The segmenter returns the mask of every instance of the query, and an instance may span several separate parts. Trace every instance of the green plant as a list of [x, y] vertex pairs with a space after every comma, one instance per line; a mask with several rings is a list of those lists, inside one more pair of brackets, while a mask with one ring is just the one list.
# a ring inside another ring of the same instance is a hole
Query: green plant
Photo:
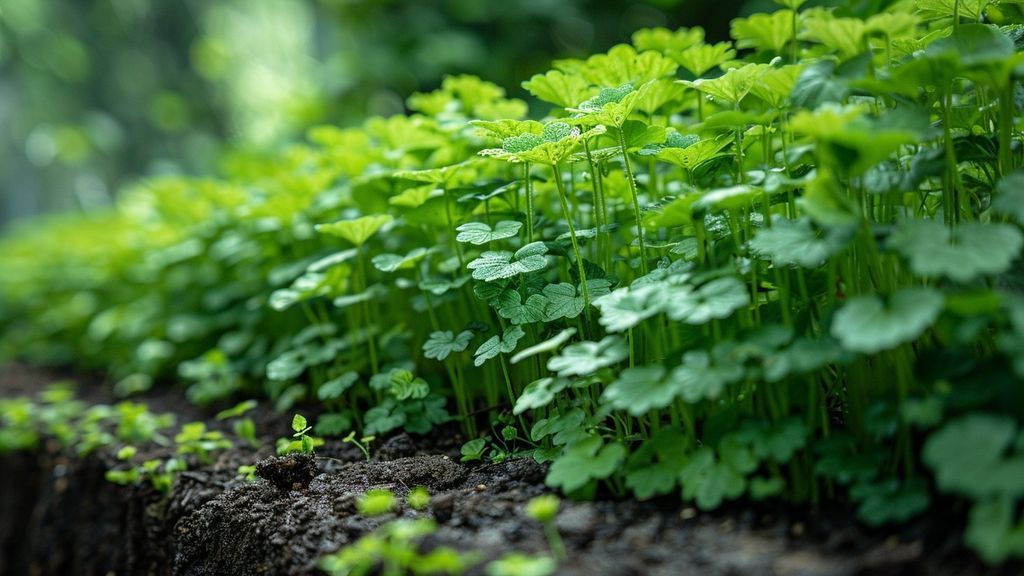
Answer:
[[[555, 105], [532, 119], [498, 87], [464, 76], [414, 99], [416, 114], [368, 119], [357, 128], [315, 128], [306, 141], [273, 160], [233, 164], [222, 180], [158, 179], [127, 193], [112, 212], [39, 224], [16, 232], [0, 246], [0, 297], [4, 350], [29, 358], [73, 357], [141, 382], [199, 358], [193, 380], [269, 398], [278, 410], [317, 400], [326, 409], [316, 433], [341, 437], [353, 430], [376, 436], [400, 430], [420, 435], [454, 419], [462, 429], [464, 461], [528, 456], [551, 464], [545, 481], [575, 499], [605, 494], [646, 498], [673, 493], [705, 510], [736, 499], [776, 499], [811, 507], [828, 498], [851, 502], [869, 525], [900, 522], [927, 511], [936, 490], [971, 504], [967, 542], [991, 563], [1019, 555], [1019, 486], [1005, 479], [1020, 454], [1014, 439], [1024, 419], [1017, 385], [1024, 376], [1024, 298], [1020, 293], [1022, 233], [1018, 28], [998, 7], [927, 2], [862, 8], [863, 15], [793, 2], [770, 14], [754, 14], [733, 23], [733, 41], [708, 45], [700, 30], [639, 31], [632, 42], [585, 59], [561, 60], [523, 85], [540, 100]], [[957, 478], [958, 438], [990, 436], [999, 451], [977, 451], [979, 471], [1007, 485], [978, 492]], [[125, 402], [113, 409], [121, 442], [163, 441], [161, 419]], [[45, 423], [30, 404], [9, 403], [3, 408], [5, 444], [32, 446]], [[317, 443], [299, 418], [294, 437], [279, 441], [279, 451], [311, 452]], [[109, 442], [93, 425], [84, 447]], [[1002, 25], [979, 23], [991, 13]]]
[[348, 434], [343, 440], [343, 442], [355, 445], [364, 455], [368, 462], [370, 459], [369, 445], [375, 440], [375, 436], [371, 435], [356, 439], [354, 430]]
[[282, 455], [295, 453], [306, 454], [312, 454], [317, 446], [323, 444], [323, 440], [309, 435], [312, 428], [308, 423], [305, 417], [299, 414], [294, 414], [291, 424], [293, 433], [291, 439], [285, 438], [278, 439], [277, 444], [277, 452]]
[[390, 490], [380, 489], [366, 491], [357, 501], [357, 508], [361, 514], [368, 516], [379, 516], [391, 512], [395, 506], [395, 500], [394, 495]]
[[463, 554], [447, 547], [438, 547], [426, 553], [419, 552], [416, 544], [418, 540], [435, 532], [436, 524], [430, 519], [398, 519], [387, 523], [337, 552], [322, 558], [319, 564], [322, 569], [334, 576], [356, 576], [378, 573], [388, 576], [403, 576], [407, 574], [424, 575], [432, 574], [445, 575], [459, 575], [478, 562], [476, 554]]
[[556, 495], [544, 495], [533, 498], [529, 501], [526, 508], [527, 515], [541, 523], [544, 529], [551, 553], [556, 562], [565, 561], [565, 547], [555, 524], [555, 519], [559, 510], [560, 501]]

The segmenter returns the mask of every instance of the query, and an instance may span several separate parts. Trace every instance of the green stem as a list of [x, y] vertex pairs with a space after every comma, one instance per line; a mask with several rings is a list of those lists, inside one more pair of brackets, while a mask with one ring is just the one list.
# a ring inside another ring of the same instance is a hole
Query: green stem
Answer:
[[639, 202], [638, 193], [634, 176], [628, 156], [623, 132], [620, 128], [618, 132], [620, 149], [623, 159], [625, 174], [630, 191], [634, 210], [640, 254], [641, 273], [646, 275], [648, 271], [647, 264], [646, 247], [643, 230], [642, 216]]
[[582, 257], [580, 252], [576, 233], [562, 181], [560, 169], [557, 164], [553, 164], [552, 167], [555, 181], [564, 215], [566, 219], [572, 244], [584, 299], [584, 304], [585, 310], [590, 308], [590, 299]]
[[533, 202], [530, 177], [530, 163], [524, 163], [524, 194], [526, 201], [527, 243], [533, 242], [534, 232], [534, 224], [533, 220], [534, 214]]

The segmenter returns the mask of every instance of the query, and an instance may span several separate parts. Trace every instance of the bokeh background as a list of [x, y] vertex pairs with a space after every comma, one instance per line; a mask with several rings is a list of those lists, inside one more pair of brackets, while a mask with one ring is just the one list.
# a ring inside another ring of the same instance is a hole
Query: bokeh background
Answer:
[[710, 40], [726, 39], [731, 18], [770, 7], [767, 0], [0, 0], [0, 231], [18, 219], [41, 212], [90, 209], [110, 203], [121, 186], [141, 176], [160, 173], [213, 173], [231, 150], [270, 152], [317, 123], [353, 124], [369, 114], [402, 113], [406, 95], [438, 87], [444, 74], [473, 73], [506, 87], [514, 97], [528, 97], [518, 84], [533, 74], [547, 70], [552, 58], [584, 56], [626, 40], [637, 27], [703, 25]]

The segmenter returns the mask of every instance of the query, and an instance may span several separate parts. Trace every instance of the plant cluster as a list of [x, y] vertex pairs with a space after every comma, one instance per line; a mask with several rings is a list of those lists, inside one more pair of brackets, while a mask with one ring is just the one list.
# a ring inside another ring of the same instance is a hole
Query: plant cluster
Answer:
[[[546, 482], [575, 497], [591, 497], [598, 489], [645, 498], [674, 492], [705, 510], [737, 498], [780, 498], [807, 504], [838, 496], [852, 501], [868, 524], [900, 522], [923, 512], [939, 496], [970, 502], [966, 541], [989, 562], [1024, 554], [1024, 440], [1024, 300], [1021, 262], [1024, 185], [1019, 116], [1023, 29], [999, 3], [902, 0], [864, 18], [784, 0], [782, 10], [734, 20], [731, 42], [706, 43], [701, 29], [640, 29], [629, 43], [585, 59], [561, 60], [523, 85], [551, 108], [543, 121], [526, 119], [527, 107], [490, 83], [464, 76], [408, 100], [413, 115], [370, 119], [357, 129], [321, 128], [273, 162], [237, 163], [223, 180], [157, 179], [141, 184], [113, 212], [35, 222], [0, 245], [0, 307], [5, 353], [43, 361], [75, 361], [114, 372], [127, 392], [174, 373], [189, 382], [188, 395], [200, 403], [244, 392], [262, 392], [284, 410], [299, 400], [320, 400], [329, 412], [314, 428], [319, 435], [420, 433], [454, 419], [473, 440], [466, 457], [520, 452], [551, 463]], [[498, 434], [480, 434], [478, 416], [512, 411]]]
[[[211, 465], [214, 453], [233, 447], [236, 443], [219, 431], [209, 430], [203, 422], [184, 423], [173, 436], [168, 436], [175, 423], [174, 414], [155, 414], [144, 404], [124, 400], [114, 405], [99, 404], [87, 407], [76, 398], [73, 383], [59, 382], [50, 385], [40, 392], [38, 399], [27, 397], [0, 399], [0, 455], [17, 451], [34, 451], [40, 449], [45, 439], [55, 440], [60, 448], [83, 457], [102, 449], [116, 450], [116, 458], [126, 465], [113, 467], [104, 474], [108, 481], [124, 485], [148, 483], [161, 492], [169, 492], [177, 473], [196, 465]], [[239, 418], [234, 427], [237, 438], [253, 447], [256, 443], [254, 424], [249, 418]], [[239, 417], [256, 405], [251, 400], [218, 414], [219, 419]], [[173, 446], [175, 455], [165, 458], [139, 459], [140, 450], [148, 450], [155, 446], [163, 452]], [[240, 469], [239, 474], [250, 477], [251, 473]]]

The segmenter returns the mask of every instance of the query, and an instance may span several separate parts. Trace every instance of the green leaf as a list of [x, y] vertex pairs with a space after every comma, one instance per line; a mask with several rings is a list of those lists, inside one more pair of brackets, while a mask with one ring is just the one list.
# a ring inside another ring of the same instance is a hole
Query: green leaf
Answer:
[[[929, 45], [924, 54], [930, 56], [949, 54], [955, 56], [963, 67], [975, 67], [994, 64], [1000, 64], [1013, 55], [1015, 51], [1014, 42], [996, 27], [988, 24], [964, 24], [954, 29], [953, 35], [937, 40]], [[969, 6], [970, 2], [961, 2], [961, 17], [966, 15], [963, 7]]]
[[837, 53], [841, 60], [845, 60], [858, 55], [866, 50], [865, 35], [867, 28], [865, 22], [859, 18], [837, 17], [830, 13], [822, 11], [810, 15], [803, 18], [801, 23], [804, 29], [800, 38], [820, 43]]
[[793, 38], [793, 13], [789, 10], [779, 10], [769, 14], [759, 13], [746, 18], [737, 18], [731, 22], [730, 34], [736, 41], [736, 48], [753, 48], [770, 51], [780, 55]]
[[622, 371], [614, 382], [606, 388], [601, 397], [602, 403], [610, 406], [615, 409], [628, 411], [632, 416], [640, 416], [646, 414], [649, 410], [664, 408], [671, 404], [679, 393], [678, 388], [665, 379], [666, 371], [664, 367], [660, 365], [628, 368]]
[[503, 353], [508, 354], [514, 351], [518, 342], [525, 334], [522, 328], [518, 326], [513, 326], [506, 329], [503, 335], [499, 336], [493, 336], [482, 344], [475, 353], [474, 365], [479, 366]]
[[1009, 417], [980, 413], [974, 413], [950, 422], [929, 437], [924, 446], [922, 457], [925, 463], [934, 471], [936, 484], [942, 491], [967, 496], [975, 500], [999, 497], [1019, 498], [1024, 495], [1024, 458], [1019, 446], [1013, 447], [1018, 435], [1018, 424]]
[[402, 256], [394, 254], [379, 254], [372, 259], [372, 263], [377, 269], [387, 273], [391, 273], [401, 269], [406, 269], [411, 267], [418, 261], [429, 254], [434, 250], [421, 247], [414, 249], [406, 255]]
[[919, 276], [930, 277], [945, 277], [958, 282], [969, 282], [981, 276], [991, 276], [1007, 271], [1024, 246], [1024, 236], [1018, 228], [1009, 224], [968, 222], [960, 223], [954, 232], [940, 221], [914, 219], [901, 222], [888, 240], [887, 246], [897, 251], [908, 260], [912, 271]]
[[542, 242], [538, 241], [525, 245], [514, 253], [503, 251], [486, 251], [478, 258], [467, 264], [467, 268], [473, 271], [472, 276], [476, 280], [492, 281], [511, 277], [544, 269], [547, 264], [545, 256], [548, 247]]
[[831, 333], [846, 349], [856, 352], [871, 354], [892, 348], [915, 339], [934, 323], [943, 309], [945, 296], [936, 289], [925, 287], [908, 287], [892, 295], [887, 303], [877, 296], [858, 296], [850, 299], [834, 316]]
[[574, 106], [578, 103], [592, 96], [597, 91], [589, 82], [579, 75], [569, 74], [555, 69], [544, 74], [536, 74], [522, 84], [523, 88], [539, 99], [563, 108]]
[[821, 266], [833, 255], [845, 248], [852, 235], [851, 230], [844, 228], [831, 228], [815, 232], [808, 217], [795, 221], [774, 214], [771, 227], [760, 230], [749, 243], [752, 253], [760, 257], [771, 260], [775, 266], [798, 266], [806, 268], [816, 268]]
[[858, 517], [868, 525], [875, 526], [890, 523], [902, 523], [926, 510], [931, 500], [927, 485], [922, 479], [902, 485], [897, 479], [873, 483], [860, 483], [853, 486], [850, 491], [851, 498], [859, 502]]
[[518, 415], [530, 410], [541, 408], [548, 405], [554, 400], [555, 396], [569, 386], [569, 381], [562, 378], [545, 377], [534, 381], [527, 385], [520, 396], [516, 401], [513, 413]]
[[686, 434], [678, 428], [662, 428], [656, 432], [631, 455], [626, 463], [625, 478], [626, 487], [633, 491], [637, 498], [642, 500], [671, 492], [677, 484], [679, 476], [685, 463], [684, 448], [687, 444]]
[[603, 368], [615, 365], [628, 357], [628, 347], [623, 339], [618, 336], [607, 336], [599, 342], [583, 341], [572, 344], [563, 349], [559, 356], [553, 357], [548, 361], [547, 368], [563, 377], [576, 376], [587, 376]]
[[706, 323], [713, 319], [725, 319], [735, 311], [746, 306], [750, 302], [746, 285], [736, 277], [726, 276], [710, 281], [694, 291], [685, 286], [678, 287], [673, 293], [670, 299], [663, 304], [669, 317], [689, 324], [698, 325]]
[[[564, 318], [574, 318], [580, 315], [584, 310], [585, 302], [581, 287], [566, 283], [547, 284], [542, 291], [549, 303], [546, 312], [546, 321], [552, 321]], [[610, 284], [608, 280], [599, 278], [590, 278], [588, 273], [588, 289], [591, 300], [609, 293]]]
[[477, 438], [464, 443], [460, 449], [461, 457], [461, 462], [470, 462], [482, 459], [487, 447], [487, 442], [485, 438]]
[[392, 221], [393, 217], [389, 215], [369, 215], [357, 219], [341, 221], [329, 224], [321, 224], [316, 226], [316, 230], [321, 233], [341, 238], [346, 240], [358, 247], [362, 245], [381, 228]]
[[527, 358], [540, 354], [556, 350], [576, 333], [576, 328], [570, 327], [564, 329], [554, 336], [544, 341], [523, 350], [513, 356], [510, 361], [512, 365]]
[[713, 449], [705, 447], [699, 449], [689, 457], [680, 474], [680, 481], [682, 485], [682, 495], [685, 500], [694, 501], [699, 509], [708, 510], [716, 508], [724, 501], [739, 498], [746, 489], [745, 473], [749, 471], [747, 464], [753, 458], [743, 453], [743, 447], [731, 446], [722, 448], [722, 458], [717, 457]]
[[549, 303], [546, 297], [540, 294], [532, 294], [523, 301], [519, 292], [511, 289], [506, 289], [501, 293], [493, 304], [496, 308], [499, 316], [509, 320], [512, 324], [517, 325], [544, 321]]
[[294, 432], [298, 433], [302, 433], [308, 429], [307, 422], [306, 418], [299, 414], [294, 414], [291, 426]]
[[719, 397], [727, 385], [738, 381], [744, 376], [744, 370], [741, 365], [731, 364], [718, 364], [712, 365], [710, 355], [705, 351], [689, 351], [684, 354], [682, 363], [672, 371], [669, 377], [669, 386], [674, 392], [673, 397], [680, 396], [687, 402], [692, 404], [706, 399], [713, 400]]
[[997, 187], [997, 194], [992, 203], [993, 211], [1012, 217], [1020, 224], [1024, 224], [1024, 170], [1015, 170], [1002, 178]]
[[441, 361], [445, 360], [451, 353], [464, 351], [473, 337], [473, 332], [466, 330], [456, 335], [451, 331], [438, 331], [432, 332], [423, 347], [425, 357]]
[[547, 555], [531, 556], [516, 552], [512, 552], [487, 564], [486, 569], [486, 576], [551, 576], [555, 574], [558, 567], [557, 559]]
[[1008, 497], [990, 499], [975, 503], [971, 510], [967, 528], [964, 535], [964, 542], [975, 551], [989, 564], [998, 564], [1013, 556], [1024, 556], [1024, 520], [1015, 520], [1016, 502]]
[[493, 229], [485, 223], [481, 222], [471, 222], [460, 225], [456, 229], [458, 234], [455, 239], [459, 242], [468, 243], [475, 245], [482, 245], [492, 241], [515, 237], [519, 232], [523, 224], [517, 221], [499, 221]]
[[680, 53], [674, 55], [675, 60], [695, 77], [699, 78], [712, 69], [732, 60], [737, 55], [730, 42], [720, 42], [715, 44], [708, 44], [702, 43], [688, 48]]
[[321, 400], [328, 400], [340, 398], [357, 381], [359, 376], [357, 372], [352, 371], [348, 371], [335, 378], [327, 381], [320, 385], [317, 391], [317, 397]]
[[677, 68], [677, 63], [657, 52], [651, 51], [638, 52], [632, 46], [621, 44], [613, 47], [605, 54], [599, 54], [589, 57], [579, 69], [579, 73], [593, 85], [607, 87], [631, 83], [638, 86], [654, 79], [673, 75]]
[[425, 398], [429, 393], [429, 386], [423, 378], [417, 377], [410, 371], [401, 369], [395, 369], [390, 372], [388, 379], [389, 389], [390, 394], [400, 401], [412, 399], [416, 400]]
[[601, 310], [601, 317], [599, 321], [609, 332], [622, 332], [637, 325], [644, 320], [658, 314], [669, 299], [669, 293], [661, 285], [651, 284], [635, 288], [620, 288], [604, 296], [593, 300], [593, 304]]
[[852, 355], [848, 352], [834, 339], [826, 335], [819, 339], [814, 339], [803, 337], [797, 339], [787, 348], [779, 351], [765, 359], [764, 366], [764, 377], [769, 382], [778, 382], [791, 375], [807, 374], [830, 364], [844, 364], [852, 360]]
[[591, 481], [607, 478], [617, 470], [625, 458], [627, 450], [624, 446], [616, 442], [605, 444], [600, 437], [589, 437], [568, 448], [564, 454], [553, 462], [546, 477], [546, 485], [571, 492], [581, 488]]

